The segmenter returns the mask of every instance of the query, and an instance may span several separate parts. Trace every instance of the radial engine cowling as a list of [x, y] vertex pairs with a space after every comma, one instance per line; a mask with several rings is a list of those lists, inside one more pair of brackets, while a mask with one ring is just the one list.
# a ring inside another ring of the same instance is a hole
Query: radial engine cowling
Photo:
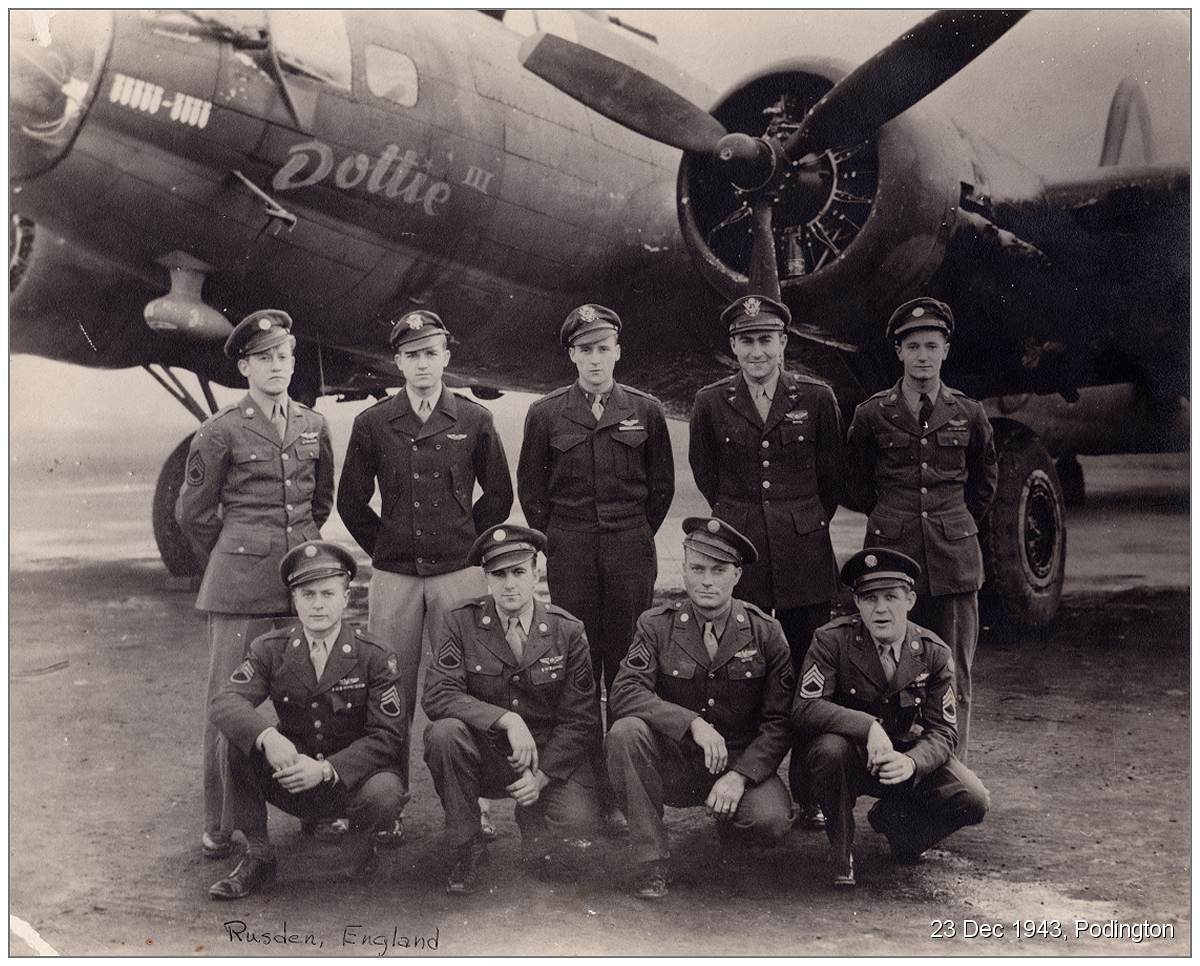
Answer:
[[[816, 324], [851, 340], [871, 336], [897, 303], [918, 293], [939, 266], [953, 233], [962, 184], [973, 180], [959, 134], [947, 118], [918, 104], [881, 128], [876, 138], [859, 144], [833, 147], [805, 167], [806, 176], [785, 181], [773, 205], [773, 227], [782, 294], [795, 311], [797, 322]], [[753, 222], [743, 196], [709, 157], [685, 153], [678, 177], [678, 209], [683, 234], [704, 277], [728, 298], [747, 291]], [[719, 99], [712, 112], [730, 131], [786, 138], [816, 101], [851, 70], [849, 63], [813, 58], [777, 64], [742, 81]]]

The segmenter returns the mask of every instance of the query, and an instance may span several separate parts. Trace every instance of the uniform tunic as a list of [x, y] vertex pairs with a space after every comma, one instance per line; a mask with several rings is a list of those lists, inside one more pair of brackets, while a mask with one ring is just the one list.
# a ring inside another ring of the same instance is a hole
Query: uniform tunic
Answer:
[[432, 722], [426, 732], [426, 758], [445, 809], [448, 838], [456, 846], [479, 834], [479, 797], [503, 797], [505, 785], [518, 778], [504, 759], [509, 751], [503, 730], [495, 728], [500, 717], [511, 710], [522, 718], [538, 746], [538, 767], [551, 781], [529, 816], [527, 808], [516, 809], [523, 831], [543, 822], [556, 830], [588, 824], [596, 817], [589, 752], [598, 739], [600, 726], [587, 641], [582, 623], [559, 607], [536, 602], [520, 661], [505, 638], [505, 623], [491, 596], [465, 602], [448, 613], [445, 627], [434, 646], [435, 658], [427, 673], [421, 705]]
[[792, 740], [787, 720], [794, 680], [788, 648], [779, 623], [751, 604], [734, 599], [714, 658], [710, 659], [702, 639], [704, 621], [690, 602], [653, 608], [643, 614], [610, 696], [610, 713], [616, 722], [607, 740], [610, 781], [629, 823], [635, 853], [642, 862], [667, 858], [667, 837], [662, 821], [662, 804], [701, 805], [718, 777], [705, 771], [702, 752], [688, 734], [692, 721], [701, 716], [723, 736], [729, 754], [727, 769], [745, 775], [748, 786], [733, 820], [734, 828], [773, 837], [787, 830], [790, 815], [787, 791], [775, 774]]
[[[827, 385], [809, 377], [782, 371], [765, 423], [758, 415], [743, 374], [738, 373], [703, 388], [696, 396], [690, 422], [689, 461], [698, 487], [712, 508], [713, 514], [731, 524], [751, 540], [760, 553], [759, 561], [746, 567], [734, 595], [764, 608], [788, 609], [829, 601], [837, 590], [837, 571], [829, 535], [829, 522], [840, 499], [842, 475], [842, 432], [835, 397]], [[789, 642], [801, 648], [809, 642]]]
[[[892, 681], [888, 683], [876, 644], [858, 615], [836, 619], [818, 630], [806, 657], [792, 711], [799, 747], [806, 754], [814, 791], [827, 817], [827, 831], [834, 848], [844, 859], [852, 848], [854, 827], [853, 810], [857, 796], [863, 793], [882, 798], [893, 815], [907, 815], [907, 832], [893, 841], [903, 853], [918, 854], [959, 827], [980, 821], [987, 808], [988, 794], [974, 774], [953, 757], [956, 740], [957, 711], [951, 650], [937, 635], [909, 621]], [[866, 740], [871, 727], [878, 720], [896, 748], [913, 759], [915, 771], [910, 781], [894, 786], [881, 785], [866, 769]]]

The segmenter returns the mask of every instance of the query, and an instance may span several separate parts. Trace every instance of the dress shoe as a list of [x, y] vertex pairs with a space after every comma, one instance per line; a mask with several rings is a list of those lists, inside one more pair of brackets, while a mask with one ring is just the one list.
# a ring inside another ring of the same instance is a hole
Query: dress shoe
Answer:
[[497, 837], [498, 833], [491, 816], [490, 809], [483, 807], [481, 799], [480, 825], [481, 833], [485, 841], [494, 841]]
[[891, 808], [885, 806], [883, 800], [878, 800], [868, 812], [868, 822], [875, 831], [885, 836], [889, 842], [894, 862], [908, 865], [921, 863], [921, 853], [905, 847], [903, 834], [904, 816]]
[[405, 840], [405, 831], [402, 817], [396, 817], [394, 821], [392, 827], [383, 829], [374, 833], [373, 838], [375, 844], [380, 847], [387, 848], [399, 848]]
[[826, 828], [826, 819], [820, 806], [815, 804], [794, 805], [792, 820], [793, 828], [809, 831], [820, 831]]
[[844, 861], [839, 857], [835, 857], [833, 864], [832, 885], [836, 888], [852, 888], [856, 886], [855, 868], [853, 854], [849, 852]]
[[453, 895], [468, 895], [475, 893], [481, 874], [481, 869], [488, 864], [489, 858], [486, 844], [482, 835], [478, 835], [457, 849], [454, 865], [447, 880], [447, 893]]
[[217, 860], [226, 858], [231, 854], [233, 847], [232, 836], [228, 833], [207, 831], [202, 834], [201, 843], [203, 856], [207, 859]]
[[349, 821], [343, 817], [335, 819], [309, 820], [302, 821], [302, 833], [315, 838], [319, 841], [329, 843], [337, 843], [342, 841], [349, 830]]
[[604, 812], [602, 819], [602, 832], [607, 837], [620, 837], [628, 834], [628, 823], [626, 817], [620, 809], [613, 807]]
[[277, 865], [275, 859], [264, 859], [251, 855], [246, 855], [229, 874], [212, 885], [209, 891], [210, 898], [217, 900], [234, 900], [247, 897], [259, 889], [274, 883], [277, 873]]
[[666, 861], [652, 861], [643, 865], [634, 879], [633, 895], [637, 898], [647, 900], [656, 900], [664, 898], [669, 892], [669, 884], [668, 867]]

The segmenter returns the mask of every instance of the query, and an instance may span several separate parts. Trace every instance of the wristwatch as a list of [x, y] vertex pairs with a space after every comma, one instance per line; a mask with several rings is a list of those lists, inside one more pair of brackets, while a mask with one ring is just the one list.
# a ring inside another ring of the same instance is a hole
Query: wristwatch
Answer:
[[322, 782], [326, 783], [330, 783], [334, 781], [335, 776], [334, 769], [328, 760], [322, 760]]

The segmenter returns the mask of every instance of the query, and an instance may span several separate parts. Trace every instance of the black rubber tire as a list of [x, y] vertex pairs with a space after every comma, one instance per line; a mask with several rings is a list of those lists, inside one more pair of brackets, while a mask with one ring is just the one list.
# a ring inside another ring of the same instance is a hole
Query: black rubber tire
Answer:
[[1066, 524], [1063, 494], [1054, 463], [1037, 435], [1021, 424], [997, 422], [995, 435], [999, 469], [997, 490], [982, 533], [986, 578], [982, 596], [988, 618], [1002, 620], [1011, 625], [1030, 628], [1048, 628], [1057, 614], [1062, 591], [1066, 554]]
[[201, 570], [189, 543], [175, 519], [175, 504], [184, 479], [186, 461], [192, 437], [190, 436], [180, 442], [167, 458], [157, 479], [153, 498], [152, 513], [152, 522], [155, 539], [162, 561], [171, 575], [176, 577], [189, 578], [201, 576]]

